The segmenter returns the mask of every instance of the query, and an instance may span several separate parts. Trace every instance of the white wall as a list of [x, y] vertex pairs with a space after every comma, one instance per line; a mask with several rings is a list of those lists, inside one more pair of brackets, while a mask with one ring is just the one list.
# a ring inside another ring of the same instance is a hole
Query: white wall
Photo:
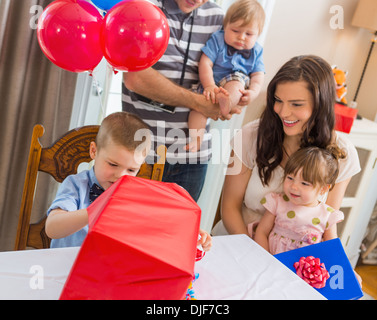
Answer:
[[[248, 108], [245, 118], [245, 122], [252, 120], [260, 114], [265, 102], [265, 93], [267, 85], [280, 66], [294, 56], [304, 54], [316, 54], [327, 60], [331, 65], [336, 64], [339, 68], [349, 71], [347, 82], [348, 92], [346, 96], [348, 101], [352, 101], [357, 87], [370, 46], [371, 33], [366, 30], [351, 26], [352, 17], [357, 5], [358, 0], [277, 0], [275, 4], [264, 46], [264, 57], [266, 68], [266, 78], [264, 89], [255, 104]], [[372, 54], [357, 100], [360, 115], [374, 121], [377, 110], [377, 75], [377, 46]], [[336, 15], [329, 10], [338, 6], [344, 11], [344, 29], [335, 29], [330, 26], [330, 20]]]

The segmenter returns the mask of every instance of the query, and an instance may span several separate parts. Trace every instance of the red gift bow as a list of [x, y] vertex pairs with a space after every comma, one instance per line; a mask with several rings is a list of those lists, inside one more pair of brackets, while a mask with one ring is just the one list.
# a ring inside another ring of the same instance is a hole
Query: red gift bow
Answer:
[[196, 256], [195, 260], [198, 261], [199, 261], [204, 257], [205, 253], [205, 252], [197, 248], [196, 255]]
[[301, 257], [299, 261], [293, 264], [296, 270], [297, 275], [310, 285], [315, 288], [320, 289], [326, 286], [326, 280], [329, 279], [329, 274], [325, 267], [324, 263], [321, 263], [319, 258], [316, 258], [312, 256], [306, 257]]

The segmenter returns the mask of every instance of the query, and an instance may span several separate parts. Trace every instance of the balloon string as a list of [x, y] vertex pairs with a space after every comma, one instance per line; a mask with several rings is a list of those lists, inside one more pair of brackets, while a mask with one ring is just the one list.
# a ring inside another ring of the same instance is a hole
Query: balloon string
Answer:
[[103, 104], [102, 99], [102, 92], [100, 91], [104, 91], [99, 87], [99, 83], [96, 78], [94, 74], [95, 73], [92, 73], [93, 81], [94, 84], [96, 89], [97, 95], [99, 99], [101, 111], [101, 113], [99, 117], [100, 123], [104, 119], [106, 112], [106, 111]]

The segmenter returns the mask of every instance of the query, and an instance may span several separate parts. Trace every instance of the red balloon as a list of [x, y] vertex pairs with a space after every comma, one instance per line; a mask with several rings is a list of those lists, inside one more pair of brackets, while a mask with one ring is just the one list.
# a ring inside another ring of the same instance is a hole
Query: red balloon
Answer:
[[164, 53], [167, 47], [170, 33], [168, 23], [166, 18], [162, 11], [155, 5], [145, 0], [133, 0], [129, 1], [123, 1], [116, 5], [109, 11], [105, 17], [101, 33], [101, 46], [105, 57], [109, 63], [116, 69], [123, 71], [139, 71], [148, 68], [157, 62]]
[[91, 71], [99, 64], [103, 57], [103, 54], [100, 45], [100, 32], [103, 19], [97, 9], [91, 4], [83, 0], [59, 0], [53, 2], [47, 6], [39, 19], [37, 34], [40, 46], [45, 55], [56, 65], [68, 71], [77, 72]]

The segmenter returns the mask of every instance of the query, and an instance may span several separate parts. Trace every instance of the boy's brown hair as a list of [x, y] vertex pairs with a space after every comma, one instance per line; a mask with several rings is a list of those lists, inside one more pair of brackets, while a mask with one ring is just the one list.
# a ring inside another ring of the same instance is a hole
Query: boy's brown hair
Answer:
[[110, 140], [114, 143], [123, 146], [132, 152], [136, 151], [142, 151], [146, 156], [149, 151], [151, 143], [151, 135], [149, 126], [137, 116], [133, 114], [125, 112], [116, 112], [107, 116], [102, 122], [96, 139], [96, 143], [98, 150], [105, 146]]
[[264, 27], [265, 19], [265, 13], [263, 8], [257, 1], [253, 0], [236, 0], [228, 9], [224, 18], [223, 23], [224, 27], [229, 23], [233, 23], [237, 21], [242, 20], [243, 22], [242, 26], [248, 25], [252, 22], [256, 22], [258, 25], [259, 33], [260, 35]]
[[338, 159], [342, 159], [346, 157], [344, 151], [335, 145], [331, 145], [326, 149], [315, 147], [309, 147], [300, 149], [291, 155], [285, 167], [284, 174], [284, 180], [288, 174], [292, 174], [296, 175], [299, 170], [302, 169], [302, 179], [311, 183], [315, 188], [318, 184], [320, 187], [329, 186], [331, 191], [336, 182], [337, 176], [338, 178], [339, 168]]

